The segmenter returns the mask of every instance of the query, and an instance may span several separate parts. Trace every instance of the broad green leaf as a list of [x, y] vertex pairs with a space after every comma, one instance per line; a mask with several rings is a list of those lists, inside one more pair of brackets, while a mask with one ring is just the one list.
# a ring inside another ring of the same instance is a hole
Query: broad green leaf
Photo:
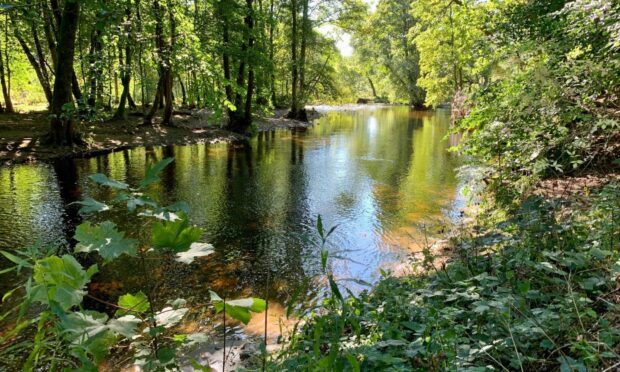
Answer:
[[105, 186], [117, 189], [125, 190], [129, 188], [129, 185], [125, 183], [108, 178], [106, 175], [99, 173], [91, 175], [88, 177], [93, 181], [103, 186]]
[[94, 337], [103, 332], [110, 331], [117, 335], [121, 335], [127, 338], [131, 338], [137, 334], [137, 328], [141, 321], [132, 315], [128, 315], [118, 318], [109, 319], [106, 314], [90, 311], [86, 312], [74, 312], [64, 316], [61, 323], [65, 331], [73, 335], [74, 342], [84, 343], [89, 338]]
[[109, 206], [94, 199], [89, 197], [88, 197], [80, 201], [76, 202], [76, 204], [82, 205], [79, 211], [86, 214], [92, 213], [96, 213], [109, 210], [110, 208]]
[[214, 292], [210, 290], [211, 300], [213, 303], [217, 313], [224, 311], [229, 316], [246, 324], [248, 324], [251, 319], [251, 312], [263, 312], [266, 308], [266, 303], [264, 300], [257, 298], [250, 298], [225, 301], [218, 295]]
[[147, 297], [144, 293], [140, 291], [135, 296], [131, 294], [127, 294], [120, 296], [118, 302], [118, 306], [122, 308], [118, 310], [116, 312], [116, 316], [122, 316], [128, 314], [141, 314], [145, 312], [149, 309], [150, 305]]
[[155, 207], [158, 205], [154, 201], [147, 196], [146, 196], [139, 194], [135, 194], [131, 196], [128, 196], [127, 201], [127, 209], [130, 211], [134, 211], [136, 208], [146, 206]]
[[183, 308], [175, 309], [171, 307], [166, 307], [156, 314], [155, 315], [155, 320], [157, 325], [165, 328], [169, 328], [177, 324], [185, 315], [188, 311], [188, 308]]
[[143, 188], [149, 185], [160, 181], [159, 174], [164, 168], [174, 161], [174, 158], [166, 158], [149, 167], [146, 172], [144, 179], [140, 183], [140, 188]]
[[174, 360], [176, 355], [176, 351], [174, 349], [170, 348], [163, 348], [157, 351], [157, 357], [159, 361], [162, 365], [166, 365], [172, 363]]
[[97, 251], [105, 260], [109, 261], [123, 254], [132, 255], [136, 255], [137, 241], [133, 239], [124, 239], [124, 233], [117, 230], [115, 224], [109, 221], [105, 221], [99, 225], [93, 226], [88, 222], [83, 223], [76, 228], [75, 239], [79, 242], [75, 248], [75, 252], [90, 252]]
[[192, 243], [196, 242], [201, 238], [203, 233], [201, 229], [196, 227], [190, 226], [187, 216], [181, 212], [180, 219], [175, 221], [162, 221], [153, 225], [152, 243], [155, 248], [172, 250], [177, 253], [189, 250]]
[[134, 336], [138, 333], [137, 330], [138, 327], [141, 322], [141, 320], [132, 315], [126, 315], [119, 318], [111, 319], [108, 323], [108, 328], [112, 331], [127, 338], [130, 338]]
[[38, 260], [35, 264], [33, 277], [35, 284], [30, 290], [32, 300], [47, 304], [51, 302], [56, 302], [64, 311], [81, 303], [84, 295], [86, 294], [84, 288], [92, 276], [98, 270], [95, 264], [86, 272], [73, 256], [65, 255], [61, 257], [53, 256]]
[[211, 244], [205, 243], [191, 243], [189, 251], [177, 253], [176, 257], [176, 261], [187, 264], [189, 264], [193, 262], [195, 258], [200, 257], [206, 256], [211, 254], [214, 252], [214, 248]]
[[75, 342], [82, 343], [87, 339], [107, 330], [106, 322], [108, 318], [107, 314], [90, 311], [92, 312], [72, 312], [63, 317], [62, 318], [61, 325], [64, 331], [71, 335], [71, 337]]

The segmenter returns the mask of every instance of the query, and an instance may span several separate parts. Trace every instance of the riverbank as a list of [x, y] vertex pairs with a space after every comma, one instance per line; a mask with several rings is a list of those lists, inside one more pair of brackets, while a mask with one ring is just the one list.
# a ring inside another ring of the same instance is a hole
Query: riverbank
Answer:
[[[126, 120], [106, 121], [85, 124], [81, 127], [87, 146], [58, 147], [45, 144], [42, 140], [49, 130], [48, 113], [8, 114], [0, 115], [0, 164], [41, 162], [70, 157], [89, 157], [136, 147], [161, 146], [243, 141], [247, 137], [222, 128], [222, 120], [213, 119], [211, 112], [205, 110], [177, 111], [174, 115], [174, 126], [170, 127], [159, 126], [160, 118], [155, 118], [153, 126], [142, 126], [142, 116], [129, 116]], [[309, 123], [285, 118], [286, 110], [276, 110], [272, 116], [257, 118], [256, 123], [258, 132], [280, 129], [308, 128], [321, 116], [318, 111], [312, 109], [308, 111]]]
[[620, 236], [618, 212], [620, 208], [620, 173], [612, 170], [608, 172], [544, 180], [535, 185], [523, 198], [517, 208], [506, 208], [493, 201], [493, 195], [487, 191], [484, 206], [475, 218], [449, 239], [449, 259], [436, 247], [430, 246], [417, 262], [424, 269], [416, 275], [383, 278], [371, 291], [343, 300], [333, 295], [324, 312], [312, 315], [273, 362], [271, 370], [285, 370], [321, 363], [327, 366], [348, 365], [354, 370], [475, 370], [490, 369], [513, 370], [615, 370], [620, 359], [620, 299], [618, 281], [620, 277]]

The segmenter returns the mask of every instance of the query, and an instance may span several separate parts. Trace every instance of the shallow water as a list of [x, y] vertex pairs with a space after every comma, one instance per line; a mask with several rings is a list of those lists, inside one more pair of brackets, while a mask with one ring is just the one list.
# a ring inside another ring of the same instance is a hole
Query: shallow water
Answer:
[[[87, 195], [105, 201], [111, 194], [87, 181], [88, 174], [101, 173], [131, 184], [141, 179], [149, 162], [172, 156], [177, 160], [162, 173], [162, 182], [150, 191], [163, 204], [184, 200], [191, 204], [191, 221], [205, 229], [204, 241], [215, 245], [216, 254], [199, 260], [190, 267], [169, 266], [154, 273], [167, 279], [171, 292], [205, 299], [211, 287], [226, 297], [247, 295], [264, 296], [267, 289], [271, 298], [282, 299], [301, 281], [317, 271], [319, 265], [318, 250], [309, 240], [317, 236], [315, 226], [320, 213], [326, 226], [339, 225], [329, 242], [337, 277], [359, 279], [370, 282], [378, 279], [380, 271], [394, 269], [405, 263], [410, 252], [421, 249], [426, 237], [437, 233], [442, 224], [457, 218], [463, 202], [454, 169], [460, 163], [457, 154], [447, 152], [451, 142], [444, 139], [450, 123], [448, 112], [414, 112], [405, 107], [370, 107], [359, 111], [327, 113], [315, 127], [305, 130], [265, 132], [250, 141], [249, 145], [225, 144], [140, 148], [87, 159], [68, 160], [51, 165], [19, 165], [0, 168], [0, 249], [11, 250], [29, 244], [51, 244], [68, 246], [76, 224], [83, 220], [72, 203]], [[129, 259], [122, 259], [102, 269], [92, 290], [112, 299], [119, 294], [134, 290], [144, 284], [145, 277], [135, 269], [136, 263]], [[140, 230], [134, 220], [113, 212], [110, 218], [125, 230]], [[1, 280], [0, 287], [2, 293], [10, 287], [12, 280]], [[8, 264], [0, 261], [0, 268]]]

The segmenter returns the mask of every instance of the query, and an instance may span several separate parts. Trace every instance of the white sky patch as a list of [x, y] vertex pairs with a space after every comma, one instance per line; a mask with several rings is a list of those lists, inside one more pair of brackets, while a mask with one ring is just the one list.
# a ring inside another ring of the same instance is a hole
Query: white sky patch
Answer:
[[351, 35], [337, 27], [333, 25], [329, 24], [325, 24], [318, 28], [318, 31], [322, 34], [334, 40], [337, 48], [342, 56], [346, 57], [350, 57], [353, 55], [354, 49], [351, 45]]

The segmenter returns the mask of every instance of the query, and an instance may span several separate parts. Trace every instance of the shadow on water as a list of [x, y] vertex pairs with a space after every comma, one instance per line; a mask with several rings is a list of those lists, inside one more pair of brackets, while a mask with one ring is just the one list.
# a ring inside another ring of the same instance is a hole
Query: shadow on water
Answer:
[[[163, 172], [161, 183], [152, 186], [149, 193], [163, 205], [186, 200], [192, 208], [191, 221], [205, 230], [204, 241], [214, 244], [216, 253], [189, 266], [167, 263], [155, 275], [165, 280], [161, 296], [192, 296], [199, 301], [208, 299], [208, 290], [213, 289], [228, 298], [269, 293], [271, 300], [283, 303], [294, 287], [319, 269], [318, 251], [309, 241], [315, 236], [316, 217], [321, 214], [326, 225], [340, 225], [329, 245], [351, 259], [333, 263], [338, 276], [373, 281], [379, 277], [379, 268], [389, 268], [404, 261], [411, 252], [420, 248], [421, 233], [417, 226], [444, 222], [455, 216], [463, 204], [454, 170], [459, 163], [457, 155], [446, 152], [451, 143], [443, 139], [450, 126], [449, 113], [415, 112], [403, 107], [369, 109], [345, 113], [333, 112], [326, 114], [315, 127], [301, 130], [262, 132], [246, 143], [138, 148], [87, 159], [66, 160], [52, 165], [20, 165], [0, 168], [0, 249], [10, 249], [39, 241], [50, 244], [70, 243], [76, 227], [82, 219], [74, 202], [85, 196], [107, 201], [113, 197], [113, 191], [95, 186], [88, 181], [88, 174], [101, 173], [134, 185], [144, 176], [147, 164], [172, 156], [176, 161]], [[124, 258], [102, 268], [90, 290], [113, 302], [119, 294], [137, 290], [152, 278], [145, 278], [132, 259]], [[116, 210], [105, 216], [147, 243], [148, 232], [135, 220]], [[4, 281], [2, 290], [12, 283]]]

